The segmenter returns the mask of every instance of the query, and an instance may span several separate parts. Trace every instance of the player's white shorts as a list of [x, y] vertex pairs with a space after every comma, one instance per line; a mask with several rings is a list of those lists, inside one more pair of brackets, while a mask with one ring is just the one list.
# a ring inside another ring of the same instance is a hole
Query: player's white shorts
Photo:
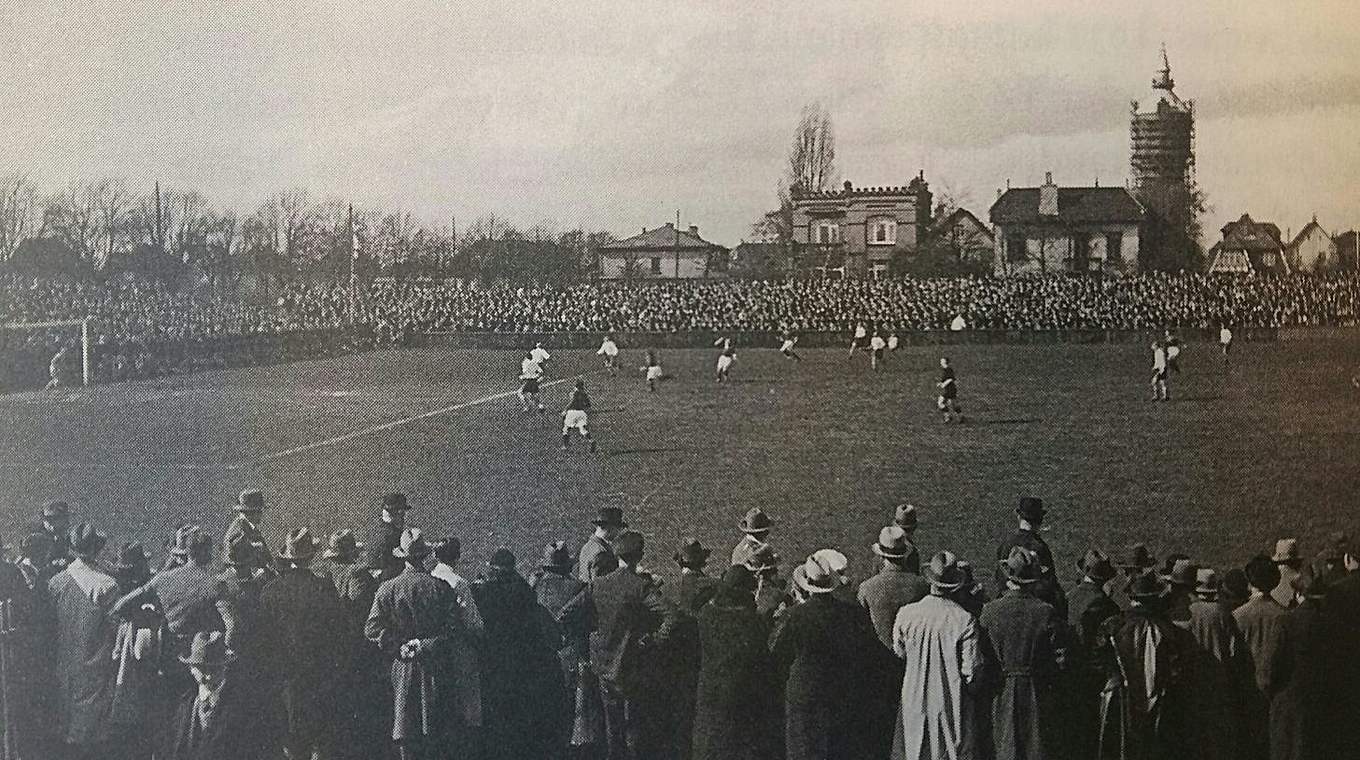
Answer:
[[564, 417], [563, 432], [566, 433], [573, 429], [584, 431], [587, 427], [588, 421], [587, 413], [583, 410], [567, 410]]
[[661, 366], [652, 366], [647, 368], [646, 375], [647, 381], [660, 380], [663, 378], [663, 372]]
[[718, 372], [724, 372], [729, 369], [733, 362], [733, 358], [729, 356], [723, 355], [718, 358], [716, 366]]
[[789, 353], [794, 347], [794, 341], [784, 341], [781, 346], [779, 350], [784, 353]]

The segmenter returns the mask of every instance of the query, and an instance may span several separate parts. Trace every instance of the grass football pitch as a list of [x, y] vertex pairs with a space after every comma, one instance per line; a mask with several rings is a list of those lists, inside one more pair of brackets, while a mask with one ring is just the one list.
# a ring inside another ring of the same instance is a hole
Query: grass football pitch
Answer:
[[[824, 545], [844, 550], [859, 577], [873, 570], [868, 547], [899, 501], [917, 504], [923, 520], [917, 537], [924, 557], [946, 547], [988, 569], [997, 543], [1014, 527], [1013, 506], [1020, 495], [1042, 496], [1051, 511], [1046, 532], [1065, 582], [1073, 579], [1072, 563], [1091, 545], [1122, 556], [1131, 542], [1145, 541], [1159, 557], [1178, 549], [1219, 567], [1242, 562], [1280, 537], [1297, 536], [1310, 556], [1330, 530], [1360, 531], [1360, 392], [1350, 381], [1360, 368], [1360, 338], [1350, 337], [1239, 345], [1227, 366], [1213, 345], [1189, 345], [1169, 403], [1149, 402], [1150, 352], [1142, 345], [1001, 345], [903, 348], [876, 374], [864, 354], [809, 349], [798, 364], [771, 350], [739, 350], [730, 385], [713, 382], [714, 350], [666, 351], [660, 356], [670, 379], [648, 394], [639, 349], [625, 349], [617, 376], [603, 373], [593, 352], [560, 350], [548, 364], [547, 415], [524, 414], [515, 396], [518, 353], [445, 349], [383, 350], [333, 359], [53, 393], [23, 393], [0, 398], [0, 527], [10, 547], [45, 498], [63, 498], [117, 540], [142, 539], [160, 560], [160, 543], [181, 523], [196, 521], [220, 536], [240, 488], [261, 487], [267, 497], [266, 534], [276, 545], [292, 527], [308, 526], [317, 534], [371, 523], [383, 492], [405, 490], [414, 508], [407, 519], [435, 536], [456, 534], [464, 543], [464, 567], [474, 572], [498, 546], [513, 549], [526, 572], [554, 537], [580, 545], [599, 506], [617, 503], [650, 543], [647, 566], [669, 573], [674, 546], [685, 535], [697, 535], [724, 562], [746, 509], [760, 505], [777, 521], [772, 538], [787, 567]], [[577, 438], [569, 452], [560, 451], [561, 412], [576, 376], [585, 377], [595, 406], [589, 421], [600, 450], [591, 455]], [[966, 424], [942, 424], [933, 406], [938, 357], [946, 349], [957, 369]]]

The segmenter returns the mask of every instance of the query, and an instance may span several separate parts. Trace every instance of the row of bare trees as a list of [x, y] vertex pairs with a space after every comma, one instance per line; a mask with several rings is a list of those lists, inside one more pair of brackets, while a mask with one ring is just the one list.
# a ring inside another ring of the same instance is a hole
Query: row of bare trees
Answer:
[[479, 218], [460, 232], [454, 219], [445, 224], [427, 224], [402, 209], [353, 208], [339, 199], [313, 200], [304, 189], [291, 189], [271, 196], [249, 213], [214, 208], [200, 192], [159, 186], [136, 190], [123, 180], [107, 179], [76, 183], [55, 192], [44, 192], [23, 174], [0, 177], [0, 268], [37, 274], [106, 275], [127, 272], [179, 282], [190, 280], [213, 288], [234, 285], [247, 277], [267, 287], [299, 279], [337, 280], [349, 277], [352, 251], [355, 269], [362, 275], [439, 276], [491, 279], [559, 280], [589, 276], [595, 267], [594, 249], [613, 238], [606, 232], [556, 231], [543, 223], [523, 231], [495, 215]]

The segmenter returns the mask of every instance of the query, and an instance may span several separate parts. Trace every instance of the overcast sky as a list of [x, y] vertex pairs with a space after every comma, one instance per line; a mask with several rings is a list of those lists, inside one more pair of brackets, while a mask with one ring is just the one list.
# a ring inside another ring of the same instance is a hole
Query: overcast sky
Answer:
[[948, 188], [982, 216], [1003, 185], [1036, 185], [1050, 169], [1059, 184], [1123, 184], [1127, 176], [1129, 101], [1148, 98], [1161, 42], [1167, 43], [1179, 95], [1197, 101], [1199, 179], [1213, 208], [1206, 225], [1212, 243], [1219, 225], [1245, 211], [1296, 231], [1315, 213], [1329, 231], [1360, 226], [1360, 14], [1353, 2], [1068, 2], [667, 2], [442, 3], [425, 0], [200, 3], [119, 1], [10, 3], [0, 17], [0, 174], [25, 170], [45, 187], [105, 175], [200, 189], [216, 204], [247, 209], [281, 188], [304, 186], [315, 197], [344, 197], [359, 205], [401, 205], [430, 222], [495, 213], [519, 223], [608, 229], [622, 236], [681, 217], [717, 243], [737, 244], [773, 199], [799, 108], [820, 99], [833, 115], [841, 176], [860, 185], [902, 184], [923, 168], [934, 189]]

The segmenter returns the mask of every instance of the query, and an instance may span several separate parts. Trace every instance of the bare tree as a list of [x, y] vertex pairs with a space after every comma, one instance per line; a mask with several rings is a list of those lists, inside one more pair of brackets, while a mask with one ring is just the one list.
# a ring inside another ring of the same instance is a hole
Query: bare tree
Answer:
[[37, 232], [38, 224], [39, 202], [37, 189], [24, 174], [14, 174], [0, 179], [0, 262], [8, 261], [20, 243]]
[[808, 191], [822, 191], [833, 185], [837, 179], [835, 163], [835, 139], [830, 114], [820, 102], [814, 102], [803, 108], [788, 155], [786, 185]]

